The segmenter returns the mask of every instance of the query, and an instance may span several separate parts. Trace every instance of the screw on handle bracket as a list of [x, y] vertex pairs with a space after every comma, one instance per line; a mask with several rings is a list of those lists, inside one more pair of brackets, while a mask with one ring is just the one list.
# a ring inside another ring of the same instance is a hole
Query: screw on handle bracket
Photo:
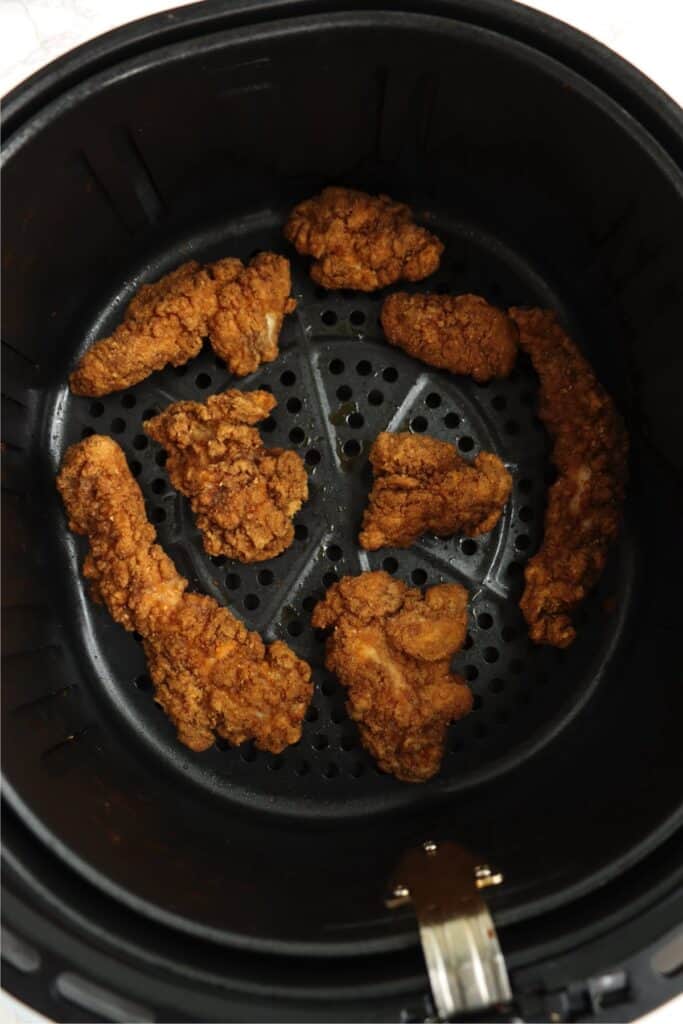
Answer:
[[510, 1002], [512, 998], [506, 967], [493, 921], [481, 893], [487, 887], [501, 884], [503, 877], [455, 842], [435, 842], [430, 840], [404, 854], [392, 880], [386, 903], [390, 909], [412, 903], [416, 913], [432, 993], [439, 1020], [450, 1020], [454, 1014], [472, 1012]]

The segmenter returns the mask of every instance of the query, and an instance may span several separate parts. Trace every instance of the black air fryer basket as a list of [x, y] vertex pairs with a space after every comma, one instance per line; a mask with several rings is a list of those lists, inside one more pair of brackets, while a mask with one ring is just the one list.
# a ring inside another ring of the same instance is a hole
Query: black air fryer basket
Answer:
[[[646, 79], [602, 47], [551, 19], [499, 0], [406, 0], [385, 10], [359, 0], [247, 0], [199, 4], [138, 22], [74, 51], [19, 87], [5, 102], [3, 327], [4, 463], [4, 610], [3, 691], [5, 987], [56, 1020], [423, 1020], [434, 1013], [413, 909], [384, 904], [401, 857], [428, 842], [457, 842], [505, 876], [503, 885], [486, 890], [520, 1015], [532, 1019], [629, 1020], [681, 990], [671, 938], [681, 920], [681, 630], [683, 411], [683, 130], [680, 111]], [[377, 318], [384, 293], [324, 292], [281, 236], [287, 210], [327, 184], [351, 185], [406, 201], [447, 245], [439, 272], [415, 288], [481, 294], [494, 304], [551, 306], [587, 355], [627, 421], [631, 438], [630, 483], [624, 527], [602, 580], [578, 616], [578, 640], [566, 651], [530, 645], [518, 606], [525, 563], [540, 544], [550, 468], [547, 437], [536, 416], [537, 381], [523, 357], [509, 379], [481, 386], [419, 364], [385, 342]], [[315, 693], [300, 743], [278, 756], [221, 743], [199, 755], [181, 746], [153, 698], [140, 644], [88, 598], [80, 572], [85, 544], [69, 533], [53, 480], [66, 446], [95, 431], [110, 434], [123, 446], [163, 545], [195, 589], [212, 595], [270, 640], [281, 636], [314, 667]], [[343, 690], [323, 666], [324, 642], [310, 627], [310, 609], [334, 579], [381, 566], [414, 586], [460, 580], [472, 591], [469, 638], [455, 662], [475, 694], [475, 711], [451, 730], [441, 773], [425, 785], [405, 785], [376, 770], [345, 710]], [[236, 383], [207, 346], [197, 359], [99, 401], [72, 396], [65, 381], [80, 352], [115, 326], [134, 291], [189, 258], [247, 257], [261, 248], [290, 255], [297, 312], [285, 321], [279, 359]], [[299, 449], [308, 467], [312, 496], [296, 519], [296, 542], [277, 560], [249, 566], [206, 557], [186, 502], [169, 485], [162, 451], [145, 437], [141, 421], [176, 398], [201, 399], [233, 385], [271, 388], [279, 403], [264, 427], [266, 442]], [[424, 538], [408, 551], [360, 552], [355, 538], [370, 482], [367, 448], [382, 429], [411, 429], [456, 442], [462, 452], [496, 451], [514, 475], [513, 496], [496, 530], [479, 540]]]

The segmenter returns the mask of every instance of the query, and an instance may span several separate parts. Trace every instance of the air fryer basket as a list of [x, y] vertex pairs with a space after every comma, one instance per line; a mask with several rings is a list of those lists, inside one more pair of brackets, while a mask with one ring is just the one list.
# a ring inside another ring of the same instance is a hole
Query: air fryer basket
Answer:
[[[680, 537], [683, 214], [678, 113], [647, 82], [582, 37], [514, 5], [437, 2], [381, 13], [365, 4], [208, 4], [147, 20], [85, 48], [17, 91], [6, 110], [4, 320], [4, 571], [3, 733], [9, 903], [21, 948], [33, 913], [69, 932], [40, 955], [78, 963], [76, 945], [90, 935], [86, 977], [134, 998], [135, 1010], [173, 1016], [168, 977], [182, 975], [184, 992], [202, 989], [206, 1019], [219, 1019], [250, 991], [252, 1019], [316, 1019], [393, 1019], [424, 990], [413, 914], [384, 908], [386, 883], [403, 850], [428, 838], [455, 839], [485, 856], [507, 879], [490, 903], [520, 991], [557, 987], [626, 961], [679, 920], [675, 892], [681, 801], [679, 616], [683, 553]], [[546, 486], [552, 478], [546, 434], [535, 415], [537, 380], [523, 357], [509, 379], [483, 386], [422, 366], [385, 342], [377, 319], [383, 295], [316, 289], [280, 231], [290, 205], [330, 182], [353, 185], [406, 200], [447, 245], [440, 271], [414, 288], [482, 294], [497, 305], [550, 305], [580, 344], [627, 419], [632, 444], [630, 489], [623, 532], [602, 580], [579, 614], [579, 638], [566, 652], [530, 645], [518, 605], [524, 563], [541, 543]], [[268, 639], [282, 637], [314, 666], [315, 694], [300, 743], [277, 756], [221, 743], [201, 755], [183, 748], [153, 699], [140, 644], [89, 600], [79, 571], [85, 546], [68, 532], [53, 478], [66, 446], [95, 431], [110, 434], [122, 445], [163, 544], [193, 586], [225, 604]], [[417, 587], [457, 579], [472, 592], [469, 635], [456, 664], [476, 694], [474, 714], [452, 727], [440, 776], [413, 787], [378, 772], [345, 712], [343, 691], [323, 666], [324, 642], [310, 627], [310, 610], [333, 579], [380, 566]], [[263, 248], [290, 255], [298, 311], [284, 323], [279, 360], [236, 382], [207, 346], [188, 366], [166, 369], [126, 392], [92, 400], [70, 396], [65, 379], [80, 351], [115, 325], [134, 290], [189, 258], [246, 257]], [[279, 558], [252, 567], [205, 556], [187, 503], [168, 485], [163, 454], [143, 433], [141, 421], [177, 398], [202, 399], [229, 386], [270, 388], [279, 404], [263, 427], [266, 443], [299, 449], [309, 470], [311, 498], [297, 518], [294, 546]], [[371, 479], [366, 450], [382, 429], [410, 429], [454, 441], [465, 455], [495, 450], [514, 475], [513, 495], [499, 526], [483, 539], [424, 539], [407, 551], [360, 552], [355, 539]], [[549, 976], [539, 965], [590, 939], [590, 954]], [[161, 986], [155, 995], [124, 971], [111, 986], [112, 971], [131, 963]], [[78, 1004], [108, 1020], [125, 1012], [90, 995]]]

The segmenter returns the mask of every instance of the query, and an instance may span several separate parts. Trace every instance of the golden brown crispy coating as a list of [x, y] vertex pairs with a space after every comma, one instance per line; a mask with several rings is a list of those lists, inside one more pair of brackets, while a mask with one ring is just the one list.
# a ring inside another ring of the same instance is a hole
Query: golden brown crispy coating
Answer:
[[284, 315], [295, 309], [295, 301], [289, 297], [290, 283], [289, 261], [272, 253], [260, 253], [246, 267], [237, 259], [228, 258], [204, 267], [192, 260], [152, 284], [143, 285], [127, 307], [123, 321], [110, 337], [101, 339], [84, 353], [70, 379], [71, 390], [78, 395], [99, 396], [131, 386], [168, 364], [179, 366], [198, 354], [207, 333], [215, 352], [225, 360], [231, 372], [241, 376], [252, 372], [263, 362], [274, 360], [278, 353], [278, 341]]
[[149, 436], [164, 446], [168, 454], [167, 469], [172, 485], [188, 498], [202, 535], [205, 549], [209, 555], [223, 555], [247, 563], [273, 558], [289, 547], [294, 537], [293, 517], [308, 496], [308, 481], [303, 461], [297, 453], [277, 448], [267, 449], [253, 424], [266, 417], [276, 404], [275, 398], [267, 391], [244, 392], [229, 390], [202, 403], [187, 401], [174, 403], [159, 415], [145, 422], [144, 427]]
[[609, 547], [618, 533], [627, 474], [628, 441], [626, 431], [613, 403], [596, 378], [590, 365], [558, 324], [553, 311], [515, 308], [509, 310], [520, 330], [520, 346], [530, 357], [541, 382], [538, 414], [554, 440], [552, 458], [559, 475], [549, 491], [543, 543], [538, 553], [530, 560], [525, 569], [526, 587], [520, 604], [533, 641], [566, 648], [577, 635], [570, 616], [592, 588], [603, 571]]
[[338, 187], [327, 187], [320, 194], [298, 204], [293, 210], [284, 228], [285, 237], [293, 244], [299, 253], [315, 257], [309, 273], [315, 282], [329, 289], [346, 288], [371, 291], [400, 280], [419, 281], [437, 270], [444, 245], [426, 229], [414, 224], [409, 207], [384, 195], [372, 196], [360, 191]]
[[386, 297], [381, 310], [381, 324], [388, 340], [411, 355], [433, 366], [449, 370], [454, 373], [472, 376], [479, 383], [510, 374], [517, 356], [517, 329], [508, 316], [479, 296], [467, 294], [456, 296], [433, 294], [411, 294], [399, 292]]
[[332, 586], [312, 614], [314, 628], [334, 628], [326, 646], [326, 665], [348, 690], [347, 711], [357, 721], [362, 741], [383, 769], [405, 782], [426, 781], [440, 769], [448, 724], [466, 715], [472, 708], [472, 694], [462, 678], [450, 672], [450, 658], [464, 643], [467, 624], [467, 591], [457, 583], [430, 587], [424, 594], [381, 571], [344, 578]]
[[83, 566], [84, 576], [91, 581], [92, 598], [105, 604], [115, 621], [141, 634], [157, 700], [177, 728], [179, 741], [198, 752], [212, 745], [215, 733], [235, 744], [254, 738], [257, 747], [276, 753], [300, 738], [302, 720], [311, 697], [310, 667], [279, 640], [266, 647], [258, 635], [249, 631], [232, 614], [209, 597], [186, 593], [187, 583], [155, 540], [155, 531], [146, 518], [142, 494], [128, 468], [122, 451], [112, 439], [95, 434], [68, 449], [56, 482], [68, 513], [70, 529], [88, 537], [90, 549]]
[[374, 471], [374, 481], [359, 537], [359, 544], [369, 551], [385, 546], [408, 547], [425, 532], [445, 537], [459, 531], [471, 537], [488, 532], [498, 521], [510, 493], [512, 483], [510, 475], [499, 458], [491, 453], [481, 452], [470, 465], [458, 452], [455, 446], [428, 436], [405, 433], [380, 433], [368, 454]]

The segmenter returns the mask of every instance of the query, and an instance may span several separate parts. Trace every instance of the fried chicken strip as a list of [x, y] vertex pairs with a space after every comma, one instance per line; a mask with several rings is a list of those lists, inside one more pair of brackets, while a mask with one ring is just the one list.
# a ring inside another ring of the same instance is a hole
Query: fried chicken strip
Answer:
[[512, 308], [509, 313], [519, 327], [521, 348], [528, 353], [541, 382], [538, 414], [553, 439], [552, 460], [559, 474], [549, 491], [543, 544], [525, 568], [525, 589], [520, 604], [533, 641], [566, 648], [577, 636], [570, 616], [595, 585], [604, 569], [608, 550], [618, 533], [627, 475], [628, 441], [626, 431], [609, 395], [603, 389], [585, 358], [557, 322], [554, 313], [549, 310]]
[[444, 245], [423, 227], [415, 226], [409, 206], [392, 200], [386, 195], [372, 196], [360, 191], [338, 187], [327, 187], [320, 194], [298, 204], [293, 210], [284, 228], [285, 237], [295, 246], [298, 253], [315, 257], [309, 273], [316, 283], [330, 289], [347, 288], [368, 292], [400, 280], [419, 281], [437, 270]]
[[267, 449], [253, 424], [266, 417], [277, 403], [273, 395], [265, 391], [244, 392], [230, 390], [210, 398], [204, 403], [185, 401], [172, 404], [160, 414], [144, 423], [145, 431], [168, 452], [167, 471], [174, 487], [188, 497], [208, 555], [223, 555], [247, 563], [273, 558], [290, 546], [294, 537], [293, 517], [308, 496], [308, 482], [303, 460], [296, 452], [279, 448]]
[[110, 337], [99, 340], [84, 353], [70, 378], [72, 393], [87, 396], [100, 396], [134, 385], [168, 364], [179, 366], [198, 354], [207, 333], [216, 353], [226, 361], [231, 372], [241, 376], [251, 373], [263, 362], [272, 361], [278, 355], [278, 341], [284, 315], [295, 309], [295, 301], [289, 297], [291, 283], [289, 261], [272, 253], [259, 253], [246, 268], [239, 259], [227, 258], [203, 267], [195, 261], [187, 262], [155, 283], [143, 285], [126, 308], [123, 321]]
[[380, 318], [383, 330], [389, 342], [426, 363], [459, 374], [472, 376], [475, 381], [482, 383], [491, 379], [508, 376], [513, 368], [517, 353], [517, 331], [513, 322], [504, 312], [491, 305], [481, 297], [469, 294], [454, 296], [427, 293], [413, 294], [398, 292], [387, 297], [382, 306]]
[[430, 587], [424, 594], [381, 571], [344, 578], [332, 586], [312, 614], [314, 628], [333, 628], [326, 646], [326, 667], [335, 673], [348, 691], [347, 711], [358, 724], [362, 741], [382, 769], [409, 783], [429, 780], [439, 769], [444, 750], [448, 724], [466, 715], [472, 708], [472, 695], [464, 679], [450, 672], [450, 658], [464, 643], [467, 624], [467, 591], [457, 583]]
[[129, 470], [122, 450], [112, 439], [96, 434], [68, 448], [56, 482], [68, 514], [70, 529], [88, 537], [89, 547], [82, 573], [90, 581], [92, 598], [105, 605], [116, 622], [141, 634], [156, 698], [176, 727], [179, 740], [195, 752], [211, 747], [215, 733], [236, 745], [253, 738], [258, 748], [277, 753], [300, 738], [303, 718], [311, 697], [310, 667], [279, 640], [267, 647], [256, 633], [250, 632], [226, 609], [207, 596], [186, 593], [187, 583], [155, 540], [155, 531], [146, 517], [142, 493]]
[[424, 435], [379, 433], [370, 451], [369, 458], [374, 470], [374, 481], [359, 536], [359, 544], [367, 550], [375, 550], [384, 546], [408, 547], [425, 532], [447, 537], [456, 532], [475, 537], [492, 529], [498, 521], [511, 490], [512, 480], [500, 459], [494, 454], [482, 452], [469, 464], [458, 452], [454, 445]]

